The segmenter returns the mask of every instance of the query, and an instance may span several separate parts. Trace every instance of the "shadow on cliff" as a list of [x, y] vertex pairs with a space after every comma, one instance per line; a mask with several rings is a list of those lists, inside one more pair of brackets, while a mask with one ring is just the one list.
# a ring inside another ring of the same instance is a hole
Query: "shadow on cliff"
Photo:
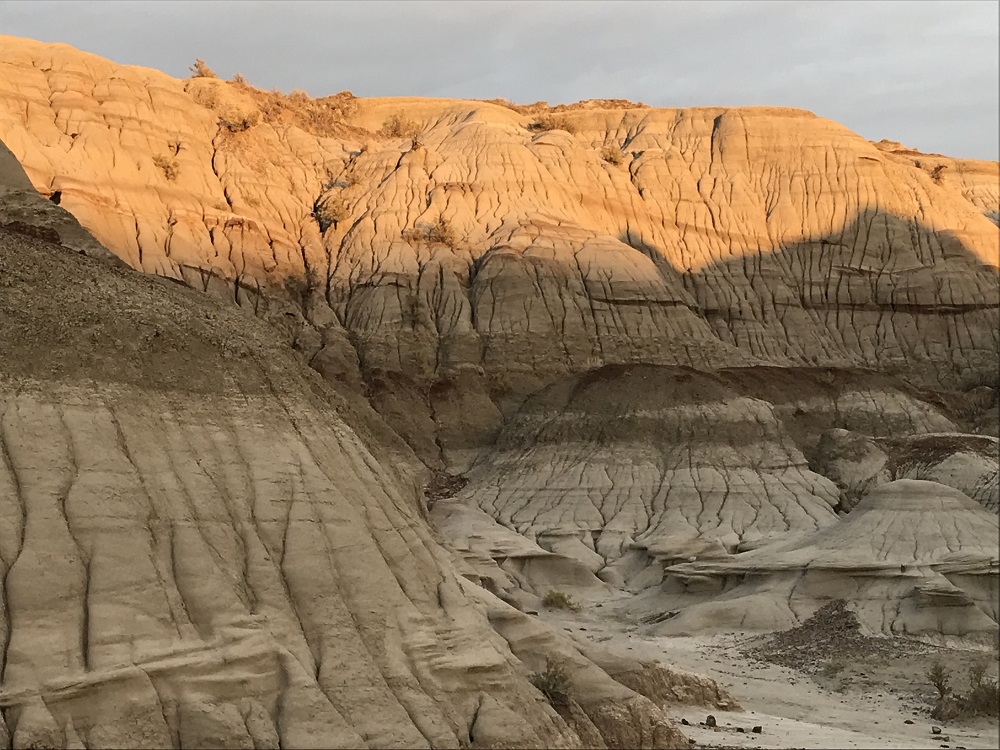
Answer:
[[766, 250], [754, 249], [687, 273], [672, 264], [667, 251], [624, 233], [618, 239], [652, 259], [667, 284], [681, 283], [696, 302], [694, 312], [708, 322], [716, 336], [765, 360], [784, 365], [860, 368], [898, 376], [947, 390], [1000, 385], [997, 360], [1000, 353], [1000, 257], [988, 258], [988, 252], [998, 253], [998, 245], [976, 253], [951, 231], [943, 231], [876, 209], [865, 209], [837, 232], [797, 240]]

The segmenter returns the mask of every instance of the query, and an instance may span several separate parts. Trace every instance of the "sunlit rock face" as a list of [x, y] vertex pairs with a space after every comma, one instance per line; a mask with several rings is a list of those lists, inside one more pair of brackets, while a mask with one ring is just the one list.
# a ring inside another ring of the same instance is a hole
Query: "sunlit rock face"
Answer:
[[[29, 189], [8, 152], [0, 148], [0, 208], [10, 196], [35, 217], [0, 227], [0, 694], [0, 738], [16, 747], [580, 747], [583, 728], [595, 747], [687, 747], [687, 742], [660, 708], [668, 695], [715, 686], [630, 660], [619, 683], [569, 640], [462, 579], [428, 524], [421, 488], [428, 470], [362, 399], [330, 389], [264, 322], [178, 283], [140, 274], [100, 255], [112, 257], [70, 219]], [[557, 654], [581, 690], [568, 717], [558, 715], [526, 678]]]

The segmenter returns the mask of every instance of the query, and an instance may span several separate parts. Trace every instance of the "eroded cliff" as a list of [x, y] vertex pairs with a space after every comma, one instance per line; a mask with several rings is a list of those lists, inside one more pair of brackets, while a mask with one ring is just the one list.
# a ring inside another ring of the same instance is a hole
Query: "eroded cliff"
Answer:
[[[463, 474], [469, 483], [431, 511], [463, 556], [464, 572], [511, 600], [551, 585], [669, 589], [672, 563], [725, 560], [802, 535], [840, 534], [844, 514], [881, 482], [908, 477], [960, 485], [945, 469], [869, 475], [829, 454], [831, 430], [848, 430], [895, 450], [911, 436], [997, 431], [997, 359], [1000, 352], [1000, 165], [919, 153], [890, 141], [874, 143], [810, 112], [770, 108], [661, 109], [602, 100], [555, 108], [478, 101], [356, 98], [347, 92], [316, 100], [207, 77], [178, 80], [149, 69], [122, 66], [66, 47], [0, 37], [0, 133], [37, 187], [134, 269], [184, 282], [266, 319], [345, 400], [372, 407], [431, 471]], [[969, 597], [985, 618], [976, 628], [996, 628], [996, 588]], [[771, 626], [809, 615], [814, 600], [794, 608], [783, 600]], [[928, 509], [948, 500], [948, 486], [922, 490]]]
[[[247, 85], [208, 78], [177, 80], [151, 70], [122, 66], [66, 47], [6, 38], [0, 46], [0, 133], [39, 190], [60, 200], [95, 236], [135, 268], [208, 287], [284, 322], [297, 345], [324, 377], [367, 388], [372, 403], [428, 463], [465, 468], [471, 452], [488, 443], [519, 396], [565, 375], [605, 364], [638, 362], [711, 368], [760, 364], [865, 367], [900, 373], [936, 388], [993, 384], [997, 351], [998, 165], [922, 155], [890, 142], [872, 144], [837, 124], [803, 111], [761, 108], [667, 110], [605, 102], [548, 113], [484, 102], [411, 99], [363, 100], [344, 94], [315, 101], [258, 91]], [[286, 290], [296, 305], [280, 311], [260, 290]]]

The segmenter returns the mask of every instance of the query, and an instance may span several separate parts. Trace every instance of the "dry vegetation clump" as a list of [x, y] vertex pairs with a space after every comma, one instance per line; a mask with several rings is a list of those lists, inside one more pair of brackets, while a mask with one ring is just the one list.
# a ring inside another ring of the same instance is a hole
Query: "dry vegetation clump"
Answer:
[[575, 134], [577, 130], [576, 126], [566, 118], [548, 114], [543, 114], [537, 118], [534, 122], [529, 125], [529, 130], [538, 131], [544, 131], [561, 130], [570, 134]]
[[193, 78], [210, 78], [214, 79], [218, 78], [217, 74], [207, 66], [207, 64], [200, 58], [195, 60], [194, 64], [188, 68], [190, 69]]
[[509, 101], [509, 100], [502, 98], [493, 98], [495, 99], [483, 100], [478, 100], [484, 103], [490, 104], [503, 107], [519, 113], [524, 114], [521, 110], [521, 106]]
[[315, 203], [311, 214], [319, 227], [321, 233], [325, 233], [330, 226], [334, 226], [350, 217], [350, 213], [346, 199], [341, 196], [327, 198], [325, 201]]
[[179, 175], [179, 165], [177, 161], [165, 156], [157, 154], [153, 156], [153, 162], [161, 171], [166, 179], [170, 181], [176, 180]]
[[601, 152], [601, 157], [603, 161], [616, 166], [620, 165], [624, 160], [624, 154], [619, 147], [608, 145], [603, 148]]
[[453, 249], [458, 245], [458, 237], [451, 225], [442, 216], [433, 224], [419, 228], [407, 229], [402, 232], [402, 238], [408, 242], [415, 243], [443, 244]]
[[937, 165], [931, 170], [930, 175], [933, 181], [938, 184], [942, 183], [943, 177], [943, 173], [946, 167], [943, 165]]
[[312, 99], [305, 91], [297, 89], [286, 95], [279, 90], [266, 91], [253, 87], [243, 75], [237, 73], [229, 83], [254, 99], [258, 107], [262, 121], [272, 125], [293, 125], [317, 137], [348, 137], [365, 138], [371, 136], [367, 130], [347, 124], [347, 120], [357, 111], [356, 97], [349, 91], [343, 91], [333, 95]]
[[428, 229], [426, 237], [428, 242], [444, 244], [453, 248], [457, 243], [457, 237], [452, 227], [443, 217], [439, 217], [437, 221]]
[[529, 680], [546, 698], [553, 707], [562, 707], [568, 705], [571, 687], [571, 680], [560, 662], [547, 657], [545, 671], [530, 674]]
[[244, 115], [233, 121], [228, 120], [224, 118], [219, 118], [218, 122], [219, 126], [225, 128], [228, 132], [233, 133], [243, 132], [258, 124], [261, 118], [261, 113], [258, 111], [253, 111]]
[[580, 611], [580, 605], [569, 595], [563, 592], [551, 590], [543, 597], [542, 602], [546, 608], [567, 610], [575, 612]]
[[553, 109], [546, 101], [539, 101], [531, 104], [523, 105], [517, 104], [502, 98], [495, 98], [488, 100], [478, 100], [486, 103], [501, 106], [523, 115], [530, 115], [549, 112]]
[[956, 693], [953, 688], [951, 672], [940, 662], [935, 662], [925, 675], [937, 693], [937, 700], [930, 714], [936, 719], [944, 721], [960, 718], [1000, 717], [1000, 686], [996, 680], [987, 677], [985, 663], [974, 664], [967, 671], [968, 692]]
[[421, 131], [420, 125], [400, 114], [396, 113], [387, 118], [377, 133], [380, 138], [408, 138], [412, 139], [417, 137]]

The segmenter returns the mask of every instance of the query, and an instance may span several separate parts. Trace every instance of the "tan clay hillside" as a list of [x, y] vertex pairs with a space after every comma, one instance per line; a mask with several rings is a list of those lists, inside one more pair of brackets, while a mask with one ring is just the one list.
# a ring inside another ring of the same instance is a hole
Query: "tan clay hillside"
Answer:
[[[929, 518], [927, 535], [938, 534], [940, 514], [962, 507], [975, 525], [995, 524], [996, 442], [978, 438], [997, 434], [1000, 339], [1000, 165], [919, 153], [891, 140], [874, 143], [808, 111], [764, 107], [661, 109], [615, 100], [556, 107], [467, 100], [354, 98], [348, 91], [316, 100], [201, 75], [180, 81], [153, 70], [124, 66], [66, 47], [0, 36], [0, 134], [35, 186], [133, 269], [178, 280], [266, 319], [341, 398], [379, 413], [388, 444], [410, 449], [433, 474], [429, 514], [465, 577], [528, 612], [552, 589], [570, 591], [595, 606], [610, 596], [628, 599], [617, 611], [656, 623], [692, 608], [661, 631], [689, 632], [720, 611], [719, 627], [768, 630], [802, 622], [835, 594], [863, 612], [874, 590], [922, 607], [920, 617], [866, 617], [866, 627], [888, 634], [931, 631], [947, 621], [948, 635], [988, 641], [997, 629], [996, 550], [978, 539], [948, 541], [949, 553], [975, 548], [974, 572], [916, 557], [917, 575], [871, 577], [879, 539], [843, 542], [882, 519]], [[829, 555], [848, 552], [829, 591], [811, 575], [806, 597], [782, 581], [749, 581], [794, 559], [808, 566], [832, 538]], [[872, 515], [864, 497], [895, 480], [918, 480], [913, 506]], [[965, 630], [947, 617], [955, 601], [977, 614]], [[535, 619], [510, 626], [530, 643]], [[954, 493], [974, 495], [975, 514]]]
[[[339, 396], [294, 356], [270, 327], [235, 308], [179, 285], [103, 261], [93, 239], [80, 251], [81, 231], [63, 211], [36, 194], [0, 143], [0, 213], [12, 204], [33, 218], [0, 226], [0, 642], [0, 743], [18, 748], [165, 747], [688, 747], [662, 708], [675, 701], [736, 706], [715, 682], [630, 659], [614, 659], [549, 628], [460, 577], [427, 523], [420, 487], [426, 472], [406, 446], [359, 398]], [[550, 659], [563, 661], [569, 695], [557, 713], [527, 679]]]
[[[501, 417], [486, 394], [526, 391], [567, 373], [605, 364], [636, 362], [714, 367], [759, 364], [861, 366], [902, 373], [927, 384], [966, 387], [993, 379], [997, 348], [997, 165], [918, 156], [896, 144], [873, 145], [839, 125], [799, 110], [765, 108], [666, 110], [635, 106], [524, 115], [508, 107], [473, 101], [406, 99], [358, 100], [342, 95], [310, 104], [301, 97], [274, 98], [240, 84], [203, 77], [180, 81], [148, 69], [124, 67], [64, 46], [3, 37], [0, 51], [0, 133], [39, 190], [60, 200], [93, 234], [135, 268], [218, 288], [219, 292], [260, 308], [257, 288], [292, 289], [309, 324], [289, 323], [298, 346], [326, 377], [371, 388], [376, 408], [432, 463], [441, 458], [426, 446], [461, 449], [488, 442]], [[422, 408], [404, 420], [394, 402], [402, 391]], [[458, 388], [464, 400], [460, 414], [434, 394]]]

